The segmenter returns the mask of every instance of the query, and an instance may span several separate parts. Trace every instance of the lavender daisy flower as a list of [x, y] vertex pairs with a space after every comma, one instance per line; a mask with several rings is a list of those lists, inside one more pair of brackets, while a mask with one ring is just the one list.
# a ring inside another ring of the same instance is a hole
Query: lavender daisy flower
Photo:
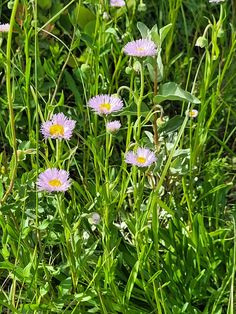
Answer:
[[121, 7], [125, 6], [125, 1], [123, 0], [110, 0], [110, 6], [113, 7]]
[[0, 32], [8, 32], [10, 28], [10, 24], [8, 23], [4, 24], [0, 24]]
[[89, 100], [88, 105], [90, 107], [95, 111], [95, 113], [102, 115], [107, 115], [113, 112], [115, 112], [121, 110], [123, 106], [123, 102], [118, 97], [107, 95], [97, 95]]
[[90, 224], [97, 225], [100, 223], [101, 219], [100, 215], [96, 212], [93, 212], [90, 216], [88, 220]]
[[155, 44], [152, 40], [146, 39], [138, 39], [140, 40], [132, 41], [130, 42], [125, 45], [124, 50], [125, 54], [130, 55], [128, 56], [140, 57], [155, 56], [157, 52], [157, 48]]
[[40, 173], [36, 183], [39, 191], [57, 192], [64, 191], [68, 190], [71, 184], [69, 177], [69, 173], [67, 171], [63, 170], [59, 170], [55, 168], [50, 168], [44, 171], [45, 172]]
[[41, 132], [46, 140], [48, 138], [57, 139], [64, 139], [68, 140], [71, 138], [73, 130], [75, 127], [75, 121], [68, 118], [62, 113], [57, 113], [59, 114], [54, 114], [51, 119], [41, 124]]
[[209, 3], [217, 3], [224, 2], [224, 0], [209, 0]]
[[125, 154], [125, 162], [129, 164], [135, 165], [139, 167], [145, 167], [149, 166], [156, 161], [156, 158], [154, 152], [148, 149], [144, 148], [138, 148], [136, 152], [137, 153], [130, 151]]
[[106, 130], [111, 133], [115, 133], [116, 132], [120, 129], [121, 125], [120, 121], [116, 120], [109, 122], [106, 123]]

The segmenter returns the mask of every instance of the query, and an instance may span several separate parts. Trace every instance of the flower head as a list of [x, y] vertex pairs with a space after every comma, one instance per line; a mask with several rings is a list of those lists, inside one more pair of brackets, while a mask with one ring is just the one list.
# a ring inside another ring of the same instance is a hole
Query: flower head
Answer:
[[224, 2], [224, 0], [209, 0], [209, 3], [217, 3]]
[[109, 122], [106, 123], [106, 130], [111, 133], [117, 132], [120, 129], [121, 125], [120, 121], [116, 120]]
[[97, 95], [89, 100], [88, 105], [90, 107], [95, 111], [95, 113], [102, 115], [107, 115], [113, 112], [115, 112], [121, 110], [123, 106], [123, 102], [118, 97], [107, 95]]
[[8, 23], [4, 24], [0, 24], [0, 32], [8, 32], [10, 28], [10, 24]]
[[125, 1], [123, 0], [110, 0], [110, 6], [113, 7], [121, 7], [125, 6]]
[[156, 55], [157, 51], [157, 48], [155, 44], [152, 40], [146, 39], [138, 39], [140, 40], [132, 41], [130, 42], [125, 45], [124, 50], [125, 53], [130, 56], [141, 57], [153, 56]]
[[101, 219], [100, 215], [96, 212], [93, 212], [90, 216], [88, 220], [90, 224], [97, 225], [100, 223]]
[[130, 164], [135, 165], [139, 167], [145, 167], [149, 166], [156, 161], [156, 158], [154, 152], [146, 148], [138, 148], [136, 152], [134, 152], [130, 151], [125, 154], [125, 162]]
[[106, 12], [104, 12], [102, 16], [104, 21], [108, 21], [110, 18], [109, 14]]
[[49, 138], [56, 139], [65, 139], [67, 140], [71, 138], [73, 130], [75, 127], [75, 121], [68, 118], [62, 113], [57, 113], [59, 114], [54, 114], [51, 119], [41, 124], [41, 133], [43, 134], [45, 139]]
[[196, 118], [198, 115], [198, 110], [194, 109], [192, 109], [186, 112], [186, 113], [188, 117], [192, 118]]
[[54, 192], [67, 191], [71, 184], [69, 177], [69, 173], [67, 171], [63, 170], [59, 170], [55, 168], [50, 168], [44, 171], [45, 172], [40, 173], [36, 183], [38, 187], [38, 190], [43, 191]]

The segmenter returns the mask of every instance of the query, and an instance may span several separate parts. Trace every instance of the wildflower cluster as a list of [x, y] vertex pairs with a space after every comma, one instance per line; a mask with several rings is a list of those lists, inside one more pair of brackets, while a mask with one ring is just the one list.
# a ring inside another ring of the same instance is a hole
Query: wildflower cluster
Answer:
[[[41, 128], [41, 132], [45, 139], [49, 139], [48, 138], [61, 140], [63, 139], [68, 140], [71, 138], [76, 122], [68, 118], [62, 113], [58, 113], [53, 115], [51, 119], [42, 123]], [[64, 192], [69, 188], [71, 184], [71, 180], [69, 178], [69, 174], [67, 171], [54, 168], [49, 168], [40, 174], [38, 178], [36, 183], [39, 191], [58, 192]]]
[[[97, 114], [105, 119], [105, 125], [107, 133], [114, 134], [121, 128], [121, 124], [119, 120], [111, 120], [111, 115], [123, 109], [124, 105], [123, 102], [117, 95], [101, 94], [90, 98], [87, 105]], [[75, 127], [76, 122], [68, 118], [62, 112], [54, 115], [50, 119], [42, 123], [41, 128], [41, 132], [45, 140], [50, 139], [55, 139], [59, 141], [64, 140], [69, 140], [72, 136], [73, 131]], [[40, 174], [37, 180], [38, 191], [59, 192], [65, 191], [70, 187], [71, 183], [68, 172], [64, 170], [60, 170], [55, 168], [49, 168]], [[146, 38], [144, 39], [140, 39], [127, 43], [124, 48], [124, 53], [129, 56], [141, 58], [148, 57], [154, 57], [157, 53], [157, 48], [155, 44], [152, 40]], [[125, 162], [132, 165], [140, 167], [147, 167], [154, 163], [156, 159], [154, 152], [146, 148], [138, 147], [134, 151], [130, 151], [125, 154]], [[121, 0], [110, 0], [110, 7], [121, 7], [126, 5], [125, 1]], [[2, 25], [2, 29], [4, 29], [4, 25]]]
[[[106, 117], [114, 112], [120, 111], [123, 107], [123, 102], [117, 96], [105, 95], [98, 95], [91, 98], [88, 102], [88, 106], [97, 114], [101, 116], [106, 116]], [[156, 55], [157, 51], [157, 47], [153, 41], [148, 39], [141, 39], [134, 41], [132, 41], [126, 44], [124, 48], [124, 52], [128, 55], [134, 57], [142, 57], [140, 58]], [[135, 152], [130, 151], [125, 154], [125, 162], [132, 165], [140, 167], [147, 167], [154, 163], [156, 159], [154, 152], [146, 148], [139, 147]], [[120, 121], [114, 120], [106, 123], [106, 130], [110, 133], [115, 133], [120, 129], [121, 125]]]

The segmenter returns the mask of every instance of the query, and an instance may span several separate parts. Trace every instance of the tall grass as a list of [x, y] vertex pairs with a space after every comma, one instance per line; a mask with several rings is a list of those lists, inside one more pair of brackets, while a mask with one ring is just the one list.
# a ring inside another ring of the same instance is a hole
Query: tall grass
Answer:
[[[3, 1], [0, 7], [0, 23], [10, 23], [9, 33], [0, 33], [0, 71], [1, 79], [0, 102], [0, 232], [1, 236], [0, 257], [0, 308], [2, 313], [189, 313], [233, 314], [235, 310], [235, 263], [236, 259], [235, 208], [235, 56], [236, 44], [234, 3], [211, 4], [206, 1], [140, 1], [128, 0], [123, 8], [112, 8], [109, 1], [41, 1], [16, 0], [8, 2]], [[77, 122], [71, 140], [44, 139], [40, 131], [41, 125], [59, 111]], [[36, 185], [37, 178], [45, 169], [54, 167], [68, 171], [71, 178], [71, 188], [65, 192], [40, 192]], [[89, 99], [100, 94], [114, 94], [124, 101], [124, 109], [107, 117], [95, 114], [88, 105]], [[126, 43], [142, 37], [152, 39], [158, 46], [157, 56], [140, 59], [127, 56], [123, 50]], [[149, 167], [140, 168], [126, 163], [125, 154], [129, 151], [135, 151], [140, 146], [154, 151], [157, 161]], [[108, 133], [105, 126], [107, 120], [121, 120], [121, 129], [116, 133]], [[198, 109], [198, 116], [192, 119], [187, 113], [193, 109]]]

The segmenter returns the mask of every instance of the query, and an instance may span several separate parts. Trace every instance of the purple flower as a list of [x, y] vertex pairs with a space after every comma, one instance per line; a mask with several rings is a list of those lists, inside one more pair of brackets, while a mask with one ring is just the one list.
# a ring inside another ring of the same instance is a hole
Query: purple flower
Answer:
[[130, 151], [125, 154], [125, 162], [130, 164], [135, 165], [139, 167], [145, 167], [149, 166], [156, 161], [156, 158], [154, 152], [148, 149], [144, 148], [138, 148], [136, 152], [137, 153]]
[[125, 6], [125, 1], [123, 0], [110, 0], [110, 6], [113, 7], [121, 7]]
[[90, 224], [97, 225], [100, 223], [101, 219], [100, 215], [96, 212], [93, 212], [90, 216], [88, 220]]
[[109, 122], [106, 123], [106, 130], [111, 133], [117, 132], [120, 129], [121, 125], [120, 121], [116, 120]]
[[121, 110], [123, 106], [123, 102], [118, 97], [107, 95], [97, 95], [89, 100], [88, 102], [88, 106], [92, 108], [95, 112], [96, 113], [102, 115], [107, 115], [113, 112], [115, 112]]
[[75, 127], [75, 121], [68, 118], [62, 113], [57, 113], [59, 114], [54, 114], [51, 119], [41, 124], [41, 132], [46, 140], [48, 138], [57, 139], [64, 139], [68, 140], [71, 138], [73, 130]]
[[138, 39], [140, 40], [132, 41], [130, 42], [125, 45], [124, 50], [125, 54], [130, 55], [128, 56], [143, 57], [152, 56], [156, 55], [157, 51], [157, 48], [155, 44], [152, 40], [146, 39]]
[[209, 3], [219, 3], [225, 1], [223, 0], [209, 0]]
[[68, 190], [71, 184], [71, 182], [69, 178], [69, 174], [67, 171], [63, 170], [59, 170], [55, 168], [50, 168], [44, 171], [45, 172], [40, 173], [36, 183], [39, 191], [57, 192], [64, 191]]
[[8, 32], [10, 28], [10, 24], [8, 23], [4, 24], [0, 24], [0, 32]]

